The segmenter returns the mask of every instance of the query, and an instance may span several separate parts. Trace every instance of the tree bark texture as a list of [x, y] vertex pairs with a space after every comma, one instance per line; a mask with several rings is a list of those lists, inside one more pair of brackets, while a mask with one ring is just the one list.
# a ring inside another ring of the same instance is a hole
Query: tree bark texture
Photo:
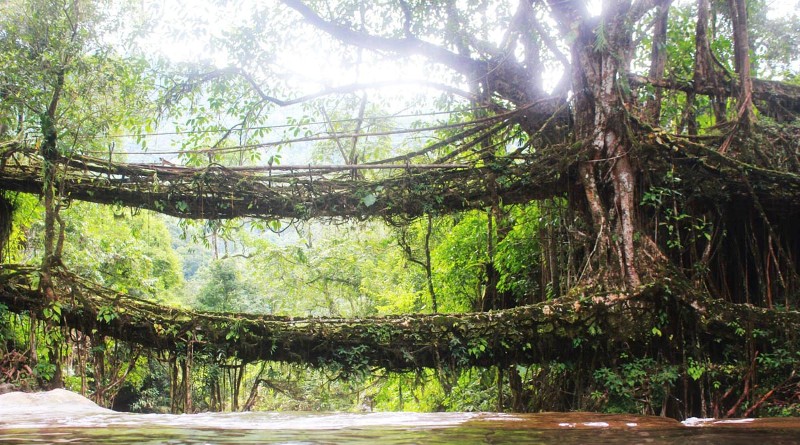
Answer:
[[631, 47], [631, 29], [625, 22], [630, 8], [629, 1], [604, 2], [604, 8], [610, 8], [605, 21], [597, 22], [568, 2], [551, 2], [562, 29], [578, 31], [572, 47], [572, 88], [576, 95], [574, 136], [592, 155], [579, 167], [580, 177], [597, 240], [594, 257], [587, 260], [596, 265], [600, 280], [635, 288], [641, 284], [640, 272], [649, 272], [646, 265], [636, 259], [634, 238], [638, 231], [635, 182], [639, 172], [632, 159], [632, 142], [628, 137], [625, 99], [618, 81], [625, 75]]

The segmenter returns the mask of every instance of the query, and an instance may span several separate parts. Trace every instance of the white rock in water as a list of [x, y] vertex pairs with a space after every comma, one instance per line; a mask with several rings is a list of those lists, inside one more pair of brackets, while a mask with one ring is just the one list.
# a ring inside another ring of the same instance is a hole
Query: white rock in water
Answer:
[[59, 414], [98, 414], [114, 412], [101, 407], [90, 400], [80, 395], [64, 389], [55, 389], [50, 391], [34, 393], [12, 392], [0, 395], [0, 416], [12, 415]]

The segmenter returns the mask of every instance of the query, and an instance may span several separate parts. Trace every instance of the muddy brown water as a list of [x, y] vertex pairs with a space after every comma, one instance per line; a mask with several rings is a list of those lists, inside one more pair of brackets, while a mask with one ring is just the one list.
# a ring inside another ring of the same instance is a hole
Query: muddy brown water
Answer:
[[564, 445], [587, 444], [800, 444], [800, 418], [750, 419], [718, 421], [694, 419], [683, 423], [664, 418], [586, 413], [499, 414], [483, 413], [372, 413], [362, 414], [340, 413], [321, 414], [299, 413], [214, 413], [187, 415], [133, 414], [109, 412], [71, 413], [66, 409], [61, 412], [22, 412], [13, 415], [8, 405], [0, 417], [0, 444], [267, 444], [308, 445], [349, 444], [387, 445], [402, 444], [553, 444]]

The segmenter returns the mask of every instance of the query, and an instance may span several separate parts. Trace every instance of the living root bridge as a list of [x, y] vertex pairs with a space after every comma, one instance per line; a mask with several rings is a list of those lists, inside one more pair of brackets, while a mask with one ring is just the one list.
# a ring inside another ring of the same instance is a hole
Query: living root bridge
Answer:
[[[332, 171], [316, 167], [290, 172], [274, 173], [271, 168], [233, 168], [214, 164], [199, 168], [118, 163], [74, 154], [70, 159], [60, 158], [61, 174], [58, 180], [67, 199], [145, 209], [177, 217], [193, 219], [226, 219], [242, 217], [304, 219], [334, 217], [367, 218], [377, 216], [419, 216], [428, 212], [449, 212], [485, 208], [499, 198], [506, 204], [523, 203], [551, 197], [566, 190], [567, 182], [557, 166], [557, 159], [517, 162], [512, 161], [483, 166], [440, 164], [435, 168], [417, 168], [412, 164], [383, 166], [392, 176], [379, 180], [358, 179], [342, 174], [350, 168], [344, 165]], [[44, 184], [41, 174], [44, 159], [29, 148], [18, 147], [6, 162], [0, 162], [0, 190], [28, 193], [41, 193]], [[487, 192], [486, 179], [491, 173], [498, 174], [497, 186], [493, 193]], [[375, 165], [362, 165], [352, 169], [371, 167]]]
[[[509, 159], [498, 159], [494, 164], [453, 167], [450, 163], [434, 169], [416, 169], [412, 163], [403, 168], [394, 168], [382, 179], [365, 180], [342, 176], [343, 166], [331, 172], [321, 168], [278, 174], [264, 167], [230, 168], [215, 164], [204, 167], [188, 167], [129, 164], [76, 155], [60, 160], [62, 174], [58, 181], [67, 199], [146, 209], [177, 217], [194, 219], [265, 218], [325, 218], [416, 217], [429, 212], [443, 213], [486, 208], [496, 203], [517, 204], [564, 195], [575, 180], [573, 164], [581, 159], [578, 146], [555, 146]], [[676, 167], [689, 196], [701, 195], [715, 202], [757, 199], [767, 210], [782, 213], [795, 208], [800, 199], [800, 174], [752, 165], [715, 151], [725, 137], [707, 137], [702, 143], [647, 127], [642, 133], [640, 154], [653, 160], [651, 173], [660, 176]], [[44, 161], [33, 149], [18, 146], [4, 154], [0, 164], [0, 190], [39, 194], [43, 188], [41, 173]], [[785, 133], [773, 135], [776, 140], [795, 140], [799, 131], [789, 127]], [[490, 188], [486, 178], [494, 178], [495, 184]], [[756, 146], [763, 141], [741, 141]]]
[[[323, 318], [295, 318], [245, 314], [226, 314], [188, 311], [136, 299], [91, 284], [64, 272], [55, 275], [58, 288], [62, 293], [59, 305], [61, 316], [53, 318], [52, 306], [34, 286], [38, 270], [23, 266], [1, 266], [0, 271], [0, 302], [14, 313], [30, 313], [65, 327], [137, 344], [152, 350], [185, 351], [190, 344], [196, 361], [212, 361], [234, 356], [246, 362], [267, 360], [336, 367], [346, 371], [355, 371], [378, 367], [393, 370], [405, 370], [445, 366], [487, 366], [575, 359], [579, 349], [609, 354], [628, 348], [676, 348], [671, 334], [683, 330], [693, 331], [702, 342], [745, 345], [749, 338], [741, 331], [758, 329], [772, 338], [781, 338], [800, 330], [800, 313], [768, 311], [750, 306], [698, 299], [687, 295], [674, 295], [657, 286], [647, 288], [635, 295], [586, 298], [576, 301], [543, 303], [495, 312], [436, 315], [410, 315], [353, 319]], [[658, 324], [659, 315], [667, 312], [676, 315], [668, 326]], [[662, 334], [654, 334], [657, 326]]]

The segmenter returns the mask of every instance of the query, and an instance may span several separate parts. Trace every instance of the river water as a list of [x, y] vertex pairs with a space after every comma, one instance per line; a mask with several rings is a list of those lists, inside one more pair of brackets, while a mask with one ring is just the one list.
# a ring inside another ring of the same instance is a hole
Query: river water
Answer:
[[682, 423], [670, 419], [585, 413], [549, 413], [525, 415], [453, 413], [379, 413], [357, 414], [342, 413], [322, 414], [298, 413], [245, 413], [177, 415], [133, 414], [106, 412], [96, 413], [41, 412], [10, 414], [7, 409], [0, 419], [0, 444], [54, 444], [77, 443], [106, 444], [366, 444], [370, 445], [419, 444], [560, 444], [739, 444], [756, 445], [800, 443], [800, 419], [764, 419], [733, 421], [696, 420]]
[[0, 395], [0, 444], [228, 444], [235, 445], [252, 444], [321, 445], [344, 444], [382, 445], [417, 444], [435, 445], [456, 444], [556, 444], [560, 445], [593, 444], [742, 444], [750, 445], [800, 444], [800, 418], [752, 419], [729, 420], [697, 419], [681, 422], [665, 418], [587, 413], [500, 414], [486, 413], [276, 413], [272, 412], [212, 413], [181, 415], [119, 413], [102, 408], [80, 395], [61, 389], [33, 394], [18, 392]]

